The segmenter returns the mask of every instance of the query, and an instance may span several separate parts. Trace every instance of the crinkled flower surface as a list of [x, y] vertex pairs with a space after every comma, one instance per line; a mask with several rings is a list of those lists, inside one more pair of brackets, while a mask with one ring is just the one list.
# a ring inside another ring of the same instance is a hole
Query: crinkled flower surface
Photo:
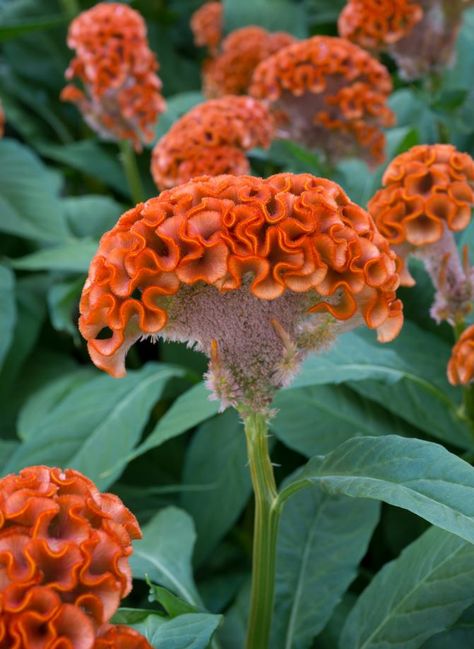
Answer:
[[216, 53], [222, 37], [222, 22], [223, 6], [221, 2], [217, 1], [210, 1], [204, 3], [201, 7], [194, 12], [191, 18], [190, 26], [194, 36], [194, 41], [197, 46], [202, 46], [207, 47], [212, 54]]
[[394, 116], [386, 102], [392, 88], [391, 78], [386, 68], [364, 50], [344, 39], [325, 36], [316, 36], [287, 47], [262, 62], [255, 71], [250, 89], [252, 96], [268, 101], [280, 120], [281, 135], [299, 141], [307, 147], [321, 149], [332, 162], [349, 155], [358, 155], [373, 165], [384, 160], [385, 137], [382, 128], [394, 124]]
[[124, 376], [126, 351], [141, 337], [161, 335], [165, 339], [186, 341], [208, 354], [211, 360], [208, 381], [216, 396], [226, 405], [265, 411], [276, 389], [290, 381], [306, 353], [330, 345], [336, 334], [362, 324], [378, 330], [379, 341], [387, 341], [396, 336], [402, 324], [401, 304], [394, 294], [399, 282], [396, 257], [366, 211], [354, 204], [336, 183], [306, 174], [283, 173], [264, 179], [247, 176], [202, 177], [167, 191], [125, 213], [111, 231], [103, 235], [82, 294], [79, 325], [94, 363], [114, 376]]
[[408, 34], [422, 18], [423, 10], [420, 4], [411, 0], [389, 0], [385, 1], [373, 0], [349, 0], [340, 15], [338, 21], [338, 29], [340, 36], [349, 40], [366, 49], [375, 50], [384, 49], [389, 45], [395, 43]]
[[104, 629], [101, 630], [97, 639], [94, 645], [94, 649], [152, 649], [152, 647], [144, 636], [128, 626], [122, 625], [105, 625]]
[[165, 104], [160, 92], [162, 83], [156, 74], [158, 66], [155, 56], [148, 46], [145, 22], [139, 13], [124, 4], [103, 2], [82, 13], [71, 22], [68, 35], [68, 46], [77, 52], [66, 72], [67, 79], [78, 79], [82, 88], [70, 84], [64, 88], [60, 98], [77, 104], [88, 124], [103, 138], [114, 140], [129, 140], [139, 152], [144, 144], [154, 138], [153, 128], [159, 115], [165, 110]]
[[265, 106], [257, 100], [249, 97], [227, 96], [200, 104], [176, 122], [168, 132], [154, 147], [151, 168], [154, 180], [159, 189], [165, 189], [187, 181], [196, 176], [205, 175], [216, 175], [228, 173], [238, 175], [249, 174], [250, 166], [244, 154], [245, 151], [257, 146], [266, 147], [270, 145], [274, 128], [273, 119]]
[[255, 69], [259, 63], [281, 49], [289, 45], [295, 41], [295, 37], [284, 32], [271, 33], [260, 27], [254, 26], [249, 26], [231, 32], [222, 42], [221, 51], [216, 57], [209, 60], [205, 64], [203, 73], [204, 79], [204, 93], [211, 98], [231, 94], [237, 95], [247, 93]]
[[470, 383], [474, 380], [474, 325], [469, 325], [462, 334], [454, 346], [451, 355], [448, 365], [448, 378], [451, 384], [456, 385], [466, 385]]
[[8, 475], [0, 480], [0, 649], [34, 648], [88, 649], [92, 647], [96, 630], [114, 615], [121, 599], [131, 590], [131, 578], [128, 557], [131, 552], [131, 539], [140, 538], [140, 530], [135, 518], [115, 495], [99, 492], [93, 483], [77, 471], [36, 466], [24, 469], [17, 475]]

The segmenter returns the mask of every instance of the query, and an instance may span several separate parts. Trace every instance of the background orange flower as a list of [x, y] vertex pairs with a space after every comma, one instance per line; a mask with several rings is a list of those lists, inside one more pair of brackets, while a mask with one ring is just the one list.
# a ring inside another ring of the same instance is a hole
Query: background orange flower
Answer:
[[222, 37], [222, 21], [223, 7], [220, 1], [210, 1], [204, 3], [200, 8], [195, 11], [191, 18], [190, 26], [194, 36], [194, 41], [197, 46], [206, 46], [211, 54], [216, 54]]

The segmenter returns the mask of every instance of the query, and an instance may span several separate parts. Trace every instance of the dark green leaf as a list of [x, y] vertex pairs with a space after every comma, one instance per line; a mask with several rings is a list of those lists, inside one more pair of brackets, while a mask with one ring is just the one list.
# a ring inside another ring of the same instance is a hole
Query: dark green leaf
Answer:
[[2, 367], [3, 361], [12, 341], [16, 319], [15, 282], [14, 274], [6, 266], [0, 266], [0, 359], [0, 368]]
[[91, 260], [97, 250], [98, 243], [94, 241], [84, 240], [77, 240], [56, 247], [44, 249], [31, 254], [16, 260], [12, 261], [12, 266], [16, 269], [21, 270], [36, 271], [40, 270], [47, 271], [51, 270], [69, 272], [87, 272]]
[[173, 618], [184, 614], [193, 613], [197, 611], [196, 607], [175, 595], [167, 589], [150, 583], [150, 598], [161, 605], [169, 617]]

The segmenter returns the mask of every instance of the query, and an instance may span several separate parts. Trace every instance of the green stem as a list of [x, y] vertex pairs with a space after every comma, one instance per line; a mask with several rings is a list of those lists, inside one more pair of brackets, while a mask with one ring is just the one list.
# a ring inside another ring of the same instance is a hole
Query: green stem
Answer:
[[122, 140], [120, 143], [120, 159], [125, 173], [132, 198], [135, 204], [145, 201], [145, 194], [142, 183], [138, 167], [135, 153], [131, 144], [127, 140]]
[[254, 413], [245, 418], [245, 429], [250, 470], [255, 497], [255, 522], [253, 548], [252, 584], [249, 621], [245, 649], [268, 649], [269, 643], [274, 599], [277, 535], [280, 512], [278, 505], [277, 492], [272, 465], [270, 460], [267, 437], [268, 429], [264, 415]]

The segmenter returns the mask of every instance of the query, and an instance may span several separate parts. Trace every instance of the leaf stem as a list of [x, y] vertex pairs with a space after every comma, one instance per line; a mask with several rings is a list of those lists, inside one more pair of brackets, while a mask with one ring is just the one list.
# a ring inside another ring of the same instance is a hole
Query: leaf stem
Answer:
[[138, 167], [135, 153], [131, 144], [125, 140], [121, 140], [119, 144], [120, 148], [120, 159], [126, 176], [132, 199], [135, 204], [142, 203], [145, 199], [145, 194], [142, 183]]
[[255, 522], [253, 548], [251, 602], [245, 649], [268, 649], [269, 643], [274, 599], [277, 537], [278, 525], [281, 510], [278, 506], [277, 491], [268, 446], [268, 429], [265, 417], [261, 414], [253, 413], [246, 417], [244, 421], [250, 470], [255, 497]]

